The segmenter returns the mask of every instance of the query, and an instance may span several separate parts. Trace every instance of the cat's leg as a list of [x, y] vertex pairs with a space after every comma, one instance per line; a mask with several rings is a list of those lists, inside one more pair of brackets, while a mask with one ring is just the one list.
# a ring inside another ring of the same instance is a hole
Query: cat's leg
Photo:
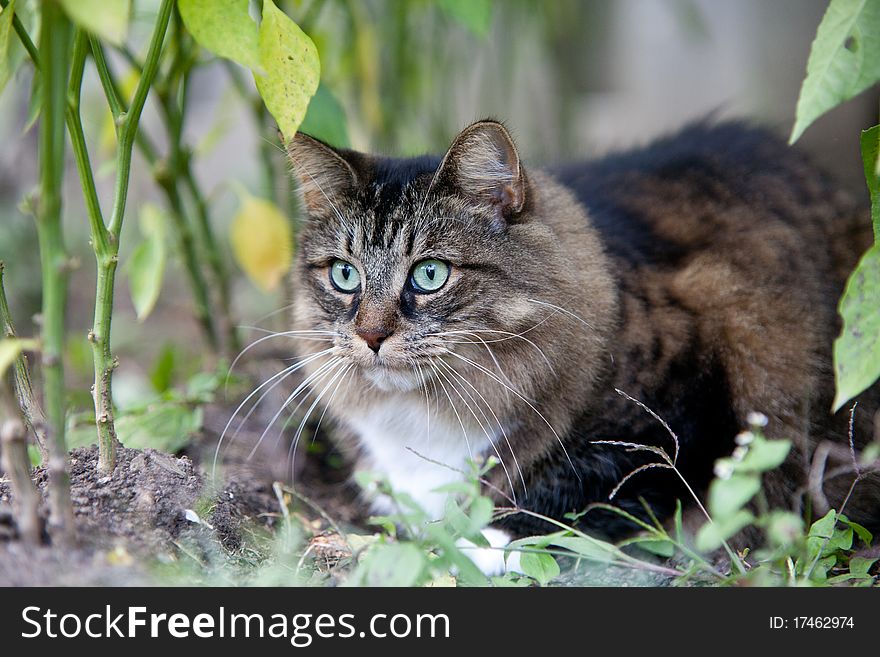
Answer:
[[803, 490], [813, 449], [812, 408], [826, 401], [820, 398], [823, 382], [831, 377], [827, 328], [832, 322], [831, 311], [823, 304], [814, 279], [807, 276], [790, 289], [779, 283], [772, 284], [757, 278], [752, 264], [727, 260], [721, 255], [697, 258], [676, 277], [672, 287], [681, 301], [699, 317], [700, 338], [712, 351], [725, 373], [731, 406], [740, 431], [749, 428], [749, 413], [761, 413], [768, 419], [761, 431], [769, 438], [791, 440], [792, 448], [784, 464], [765, 478], [765, 494], [771, 507], [798, 507], [795, 497]]

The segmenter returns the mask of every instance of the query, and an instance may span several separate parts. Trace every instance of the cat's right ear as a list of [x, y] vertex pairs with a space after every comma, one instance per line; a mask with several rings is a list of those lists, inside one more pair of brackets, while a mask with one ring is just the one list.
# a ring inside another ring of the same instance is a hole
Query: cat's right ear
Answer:
[[447, 152], [438, 170], [437, 179], [446, 184], [448, 189], [468, 201], [473, 208], [489, 215], [500, 225], [515, 219], [523, 210], [526, 203], [527, 183], [513, 139], [502, 123], [489, 119], [476, 122], [461, 132]]
[[287, 145], [287, 151], [301, 200], [310, 215], [314, 217], [331, 217], [341, 197], [354, 189], [357, 183], [357, 175], [353, 167], [338, 151], [320, 141], [302, 133], [297, 133]]

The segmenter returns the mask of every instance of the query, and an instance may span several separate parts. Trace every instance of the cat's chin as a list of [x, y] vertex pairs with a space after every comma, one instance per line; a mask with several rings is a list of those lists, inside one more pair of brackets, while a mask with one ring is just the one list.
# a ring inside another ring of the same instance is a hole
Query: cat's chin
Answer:
[[417, 373], [407, 369], [397, 369], [384, 366], [375, 366], [361, 369], [362, 376], [382, 391], [393, 392], [407, 392], [415, 390], [419, 388], [421, 384], [421, 379]]

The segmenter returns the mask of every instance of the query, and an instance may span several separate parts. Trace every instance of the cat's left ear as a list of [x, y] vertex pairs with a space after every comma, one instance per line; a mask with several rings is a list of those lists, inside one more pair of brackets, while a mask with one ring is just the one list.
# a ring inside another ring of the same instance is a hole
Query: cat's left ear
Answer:
[[513, 221], [525, 208], [527, 184], [516, 147], [507, 129], [499, 122], [492, 120], [484, 120], [473, 124], [459, 134], [445, 155], [438, 172], [438, 183], [445, 185], [448, 190], [458, 194], [474, 205], [475, 209], [488, 212], [496, 219], [502, 221]]
[[330, 217], [336, 210], [335, 203], [353, 191], [357, 184], [357, 175], [352, 165], [343, 155], [347, 154], [352, 155], [351, 151], [341, 151], [307, 135], [298, 132], [286, 145], [292, 172], [297, 181], [298, 192], [305, 207], [311, 216], [318, 218]]

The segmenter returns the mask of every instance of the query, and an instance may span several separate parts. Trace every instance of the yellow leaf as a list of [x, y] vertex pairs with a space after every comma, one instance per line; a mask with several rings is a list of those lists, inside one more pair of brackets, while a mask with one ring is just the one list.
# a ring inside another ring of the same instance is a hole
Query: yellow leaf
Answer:
[[231, 242], [236, 260], [241, 268], [256, 285], [266, 291], [270, 291], [275, 288], [291, 266], [293, 245], [291, 226], [286, 216], [271, 202], [250, 196], [243, 196], [241, 209], [234, 219], [231, 228]]
[[264, 0], [262, 21], [259, 30], [259, 58], [263, 72], [254, 71], [254, 78], [258, 91], [270, 113], [276, 121], [285, 139], [292, 139], [306, 114], [308, 105], [318, 86], [320, 75], [320, 64], [316, 47], [310, 38], [283, 12], [276, 7], [272, 0]]
[[6, 371], [15, 361], [22, 351], [34, 349], [37, 347], [37, 342], [32, 339], [22, 339], [9, 337], [0, 339], [0, 380], [4, 376]]

